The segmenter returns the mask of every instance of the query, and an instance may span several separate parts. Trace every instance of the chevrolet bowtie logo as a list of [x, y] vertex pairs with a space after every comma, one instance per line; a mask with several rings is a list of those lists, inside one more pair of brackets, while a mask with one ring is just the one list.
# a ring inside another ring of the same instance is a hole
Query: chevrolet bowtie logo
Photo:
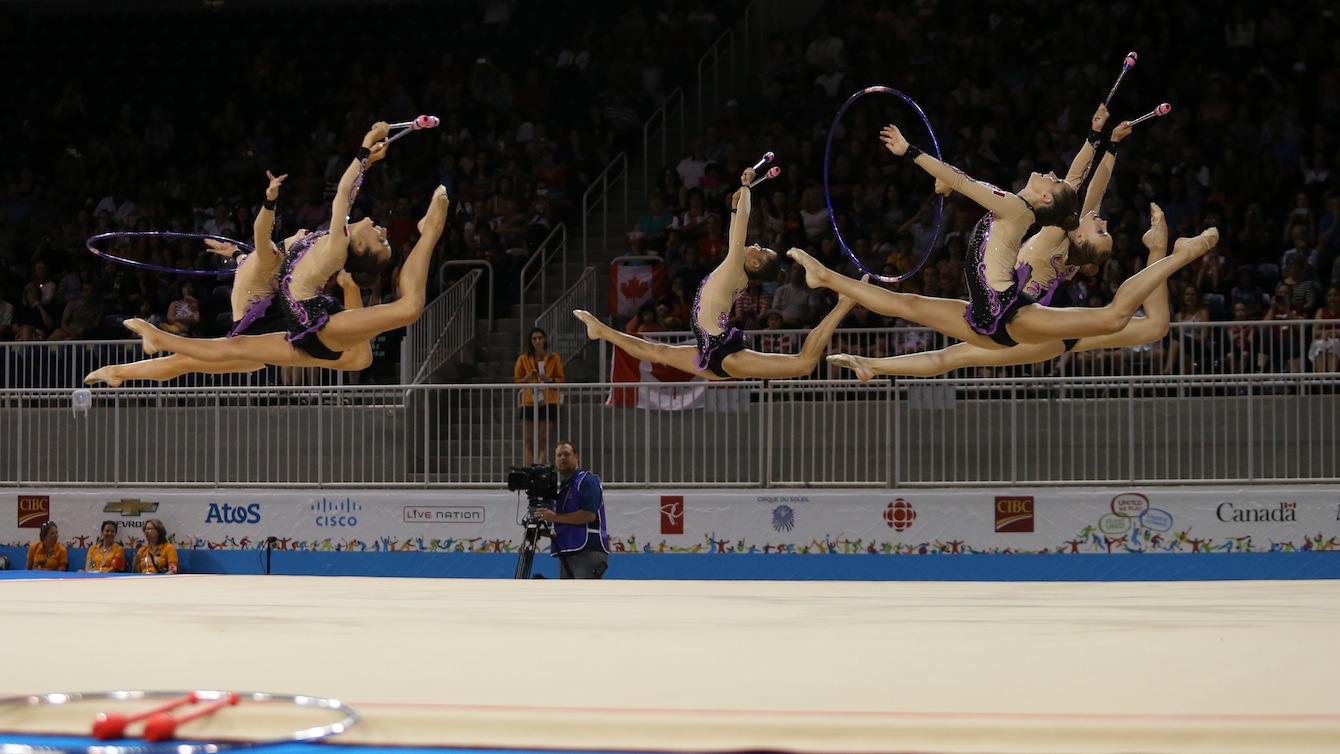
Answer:
[[137, 517], [146, 512], [155, 512], [159, 506], [159, 502], [147, 502], [136, 499], [123, 499], [119, 501], [106, 503], [103, 510], [104, 513], [114, 513], [119, 512], [122, 517]]

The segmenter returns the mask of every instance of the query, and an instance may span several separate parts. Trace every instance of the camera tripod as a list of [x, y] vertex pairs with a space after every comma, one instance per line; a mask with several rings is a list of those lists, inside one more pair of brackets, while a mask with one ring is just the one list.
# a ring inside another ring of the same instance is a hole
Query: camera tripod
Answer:
[[518, 561], [514, 577], [516, 579], [530, 579], [531, 575], [535, 553], [539, 547], [539, 539], [541, 535], [552, 536], [552, 529], [534, 516], [534, 507], [527, 514], [523, 524], [526, 529], [518, 556]]

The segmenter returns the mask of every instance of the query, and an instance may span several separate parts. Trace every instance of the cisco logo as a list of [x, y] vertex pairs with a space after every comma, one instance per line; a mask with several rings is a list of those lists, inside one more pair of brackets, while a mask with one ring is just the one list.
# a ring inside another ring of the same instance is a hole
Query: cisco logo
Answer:
[[357, 512], [362, 510], [363, 506], [347, 498], [343, 501], [330, 501], [323, 497], [320, 501], [311, 505], [309, 509], [317, 514], [314, 519], [317, 526], [326, 527], [354, 527], [358, 525]]

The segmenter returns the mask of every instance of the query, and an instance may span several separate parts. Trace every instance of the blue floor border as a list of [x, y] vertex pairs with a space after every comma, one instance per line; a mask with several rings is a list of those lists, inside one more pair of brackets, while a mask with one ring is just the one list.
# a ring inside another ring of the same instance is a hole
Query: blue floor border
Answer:
[[[692, 580], [1037, 581], [1166, 581], [1340, 579], [1340, 551], [1303, 552], [1112, 554], [819, 555], [815, 554], [611, 554], [607, 579]], [[516, 554], [455, 553], [273, 552], [270, 572], [277, 575], [490, 578], [511, 578], [516, 571]], [[222, 551], [182, 550], [182, 570], [187, 573], [258, 574], [265, 573], [265, 553], [254, 550]], [[0, 546], [0, 553], [10, 558], [12, 570], [0, 574], [7, 578], [24, 577], [25, 548]], [[537, 556], [532, 573], [552, 579], [558, 575], [553, 557]], [[85, 550], [71, 548], [71, 569], [82, 566]]]

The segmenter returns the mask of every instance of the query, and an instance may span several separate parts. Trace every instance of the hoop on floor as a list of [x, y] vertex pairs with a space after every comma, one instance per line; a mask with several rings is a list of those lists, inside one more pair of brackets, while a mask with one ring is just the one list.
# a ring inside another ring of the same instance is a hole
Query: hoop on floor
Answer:
[[104, 259], [144, 269], [177, 274], [201, 276], [223, 276], [235, 274], [236, 269], [202, 270], [194, 270], [163, 266], [117, 256], [109, 252], [97, 248], [95, 244], [111, 239], [137, 237], [155, 237], [203, 240], [209, 239], [236, 245], [241, 253], [254, 253], [254, 247], [238, 240], [212, 234], [169, 231], [114, 231], [91, 236], [86, 242], [86, 248], [94, 254]]
[[[329, 710], [343, 714], [343, 718], [333, 723], [297, 730], [290, 734], [259, 741], [240, 741], [193, 743], [184, 739], [160, 743], [122, 744], [95, 744], [87, 746], [54, 746], [19, 744], [0, 742], [0, 754], [207, 754], [294, 742], [314, 742], [346, 731], [358, 723], [359, 715], [356, 710], [336, 699], [260, 692], [238, 692], [241, 702], [268, 704], [287, 704], [302, 708]], [[100, 701], [133, 702], [148, 700], [180, 698], [189, 692], [177, 691], [124, 691], [52, 693], [0, 698], [0, 706], [57, 706], [77, 702]], [[233, 692], [214, 690], [191, 691], [199, 701], [217, 701], [225, 699]], [[66, 733], [59, 736], [87, 735]]]
[[910, 97], [890, 87], [877, 85], [866, 87], [852, 94], [840, 107], [830, 126], [825, 146], [823, 168], [823, 186], [826, 204], [836, 240], [849, 258], [862, 273], [870, 275], [871, 279], [887, 283], [897, 283], [907, 279], [917, 272], [926, 261], [938, 238], [943, 212], [944, 196], [939, 195], [932, 240], [926, 251], [910, 269], [899, 275], [886, 276], [866, 268], [848, 246], [839, 228], [831, 197], [829, 174], [832, 142], [842, 117], [848, 108], [860, 98], [873, 93], [892, 94], [902, 99], [917, 113], [929, 133], [936, 158], [942, 159], [940, 148], [932, 127], [921, 107]]

